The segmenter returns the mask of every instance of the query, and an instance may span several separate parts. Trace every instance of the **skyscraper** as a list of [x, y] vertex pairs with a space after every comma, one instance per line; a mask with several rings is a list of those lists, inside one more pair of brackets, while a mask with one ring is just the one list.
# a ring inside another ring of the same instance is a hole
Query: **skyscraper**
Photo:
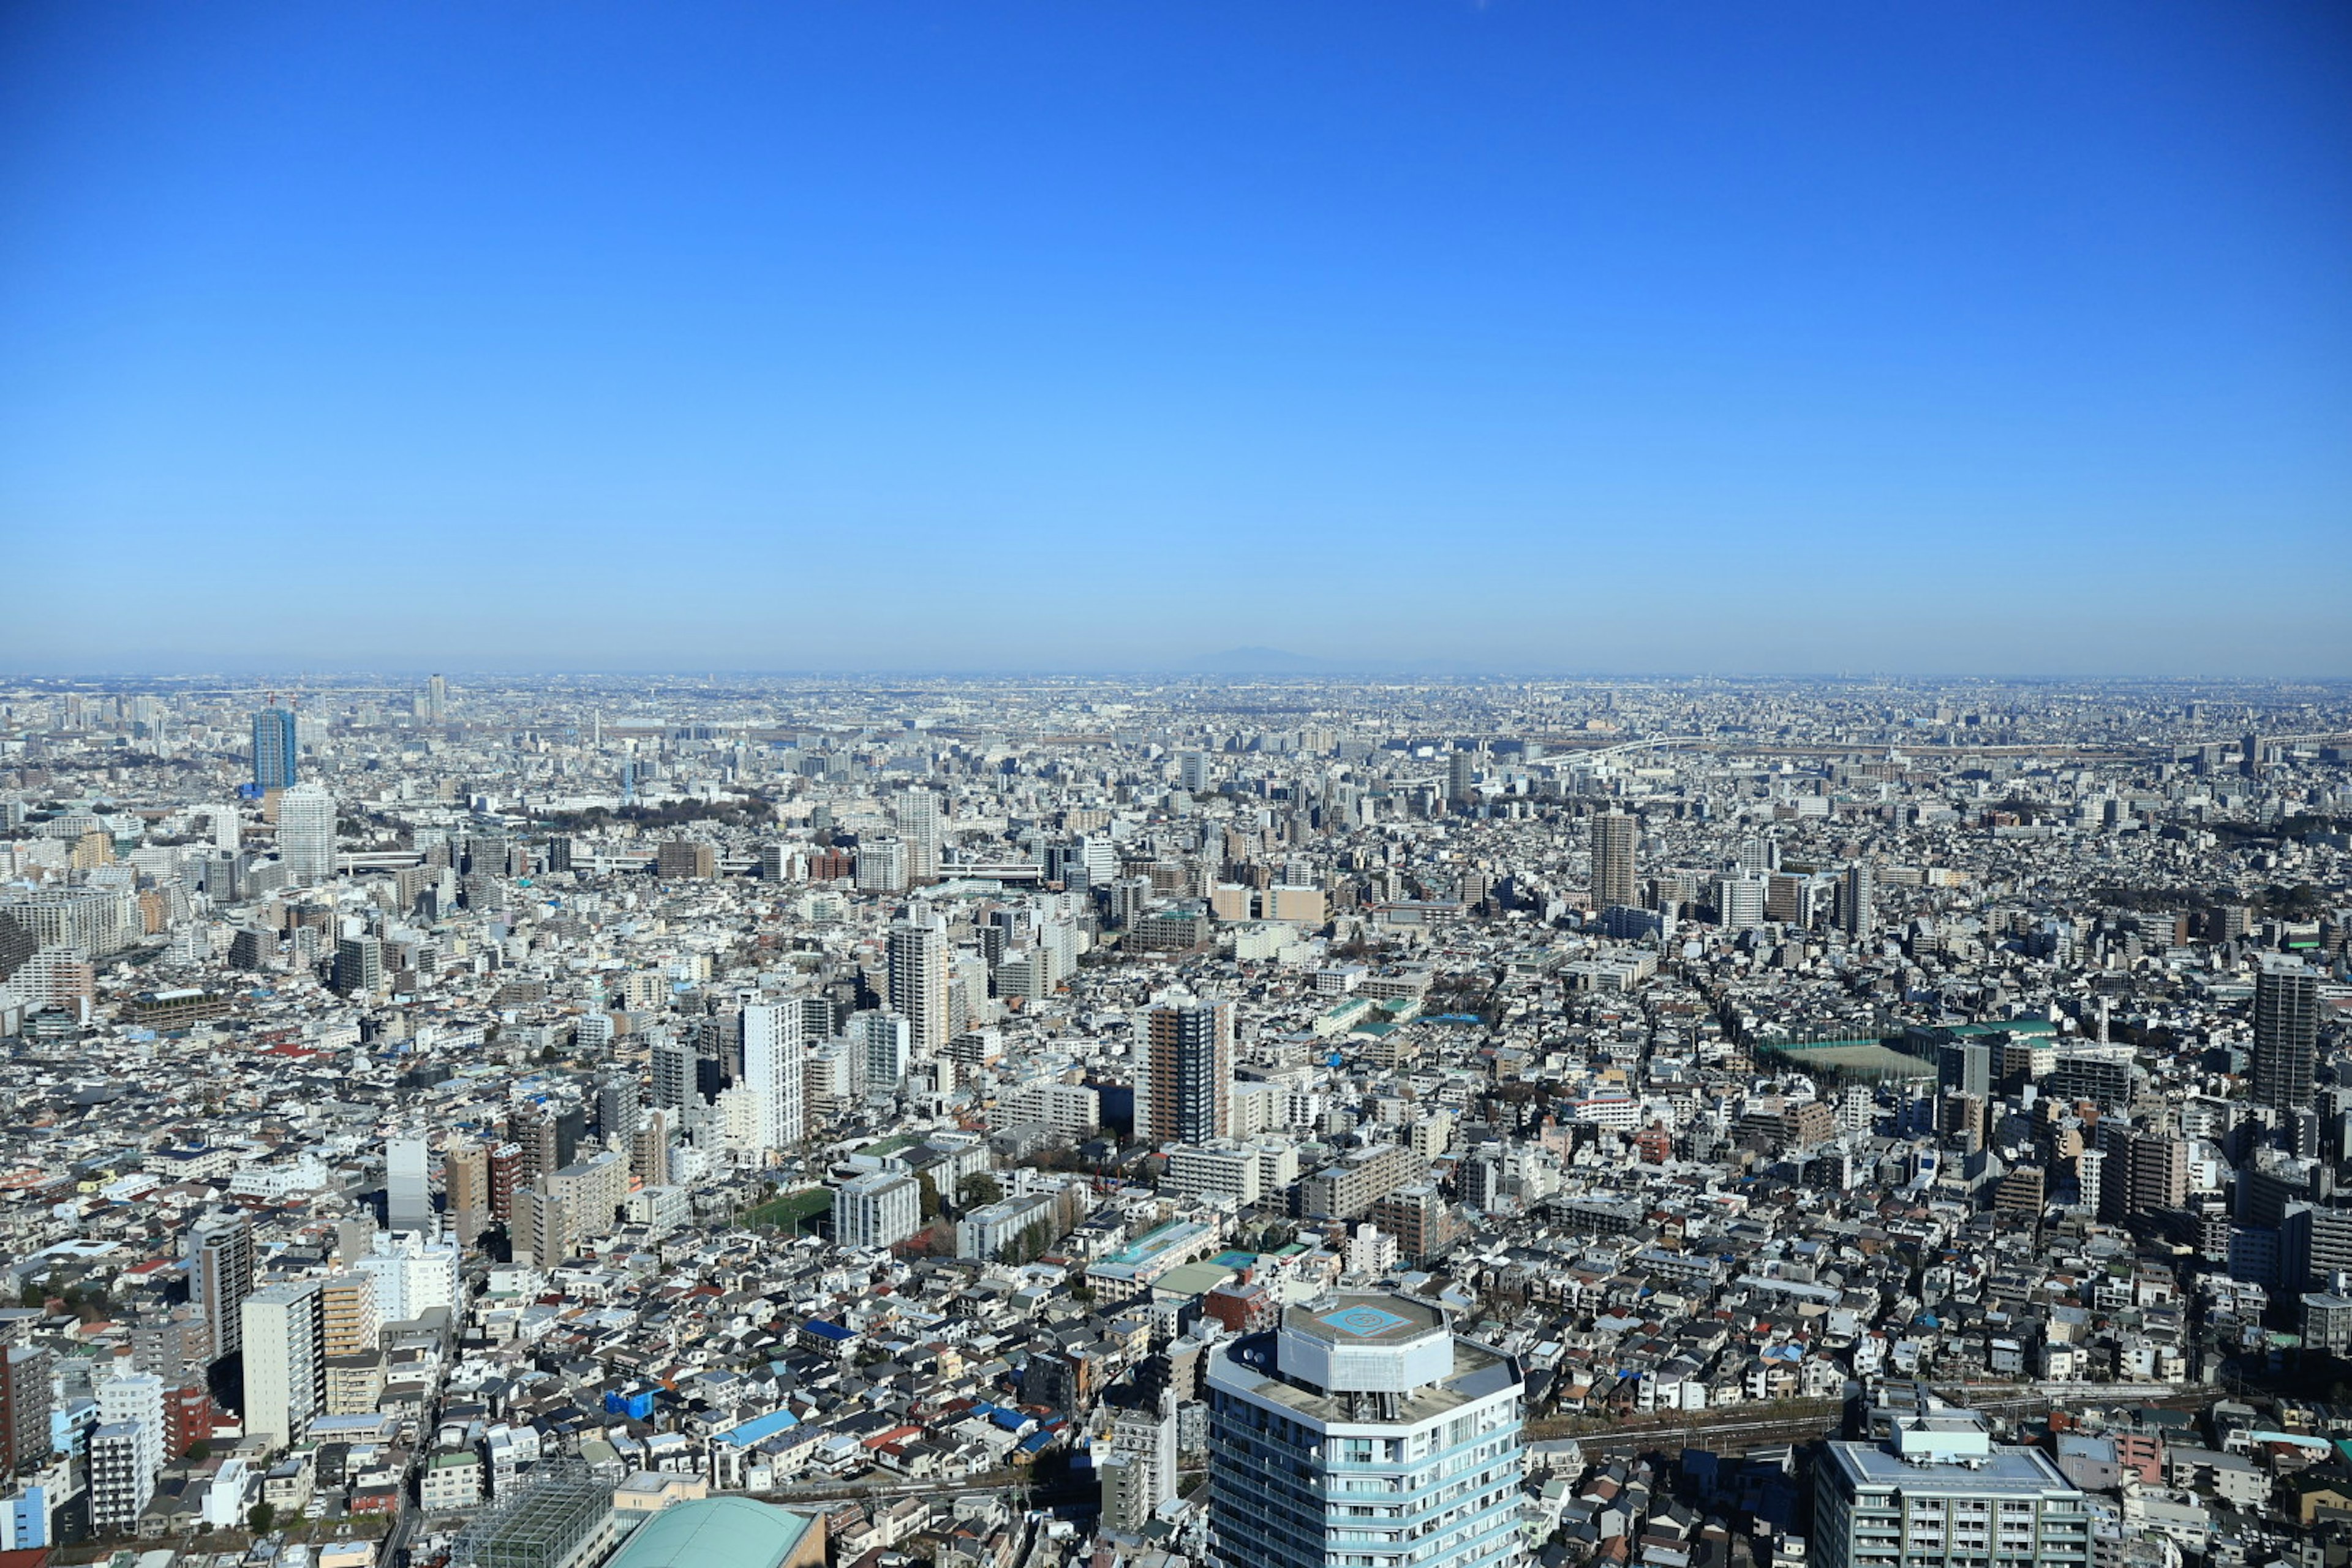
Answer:
[[254, 1289], [255, 1263], [252, 1237], [246, 1217], [240, 1213], [224, 1210], [200, 1218], [190, 1230], [187, 1272], [191, 1298], [202, 1310], [210, 1330], [210, 1360], [216, 1360], [237, 1352], [243, 1345], [241, 1305]]
[[413, 1232], [430, 1237], [436, 1229], [429, 1179], [429, 1149], [425, 1138], [412, 1135], [391, 1138], [386, 1142], [387, 1189], [387, 1226], [394, 1231]]
[[1474, 782], [1478, 760], [1477, 751], [1457, 749], [1448, 754], [1447, 803], [1457, 809], [1465, 809], [1475, 803], [1475, 797]]
[[2318, 973], [2298, 961], [2273, 957], [2257, 973], [2253, 1005], [2252, 1098], [2256, 1103], [2284, 1109], [2310, 1105], [2315, 1094], [2318, 1008]]
[[922, 885], [938, 880], [940, 873], [941, 829], [939, 795], [929, 788], [919, 787], [908, 791], [895, 803], [894, 815], [898, 837], [903, 847], [905, 876], [908, 885]]
[[1591, 904], [1596, 910], [1613, 906], [1629, 906], [1636, 903], [1636, 870], [1635, 866], [1636, 818], [1625, 813], [1607, 812], [1595, 815], [1591, 820]]
[[781, 1151], [796, 1146], [805, 1135], [805, 1059], [802, 1047], [801, 1011], [796, 998], [778, 1003], [748, 1004], [741, 1014], [745, 1084], [753, 1098], [755, 1138], [763, 1149]]
[[336, 805], [329, 792], [316, 784], [304, 784], [287, 788], [279, 797], [277, 830], [278, 854], [294, 886], [315, 886], [332, 879]]
[[929, 1059], [942, 1051], [950, 1037], [950, 955], [945, 933], [933, 917], [922, 914], [890, 928], [887, 951], [888, 1010], [908, 1020], [911, 1048], [918, 1058]]
[[1850, 937], [1859, 938], [1870, 936], [1874, 931], [1874, 878], [1867, 861], [1854, 860], [1846, 867], [1839, 883], [1838, 915], [1840, 928]]
[[1163, 1005], [1151, 1008], [1147, 1016], [1147, 1054], [1137, 1087], [1139, 1131], [1149, 1141], [1198, 1142], [1231, 1135], [1234, 1032], [1231, 1003]]
[[299, 744], [295, 712], [273, 705], [256, 711], [252, 717], [252, 738], [253, 784], [259, 790], [285, 789], [298, 783]]
[[[1209, 1521], [1213, 1557], [1226, 1568], [1496, 1568], [1519, 1561], [1518, 1491], [1522, 1476], [1521, 1373], [1512, 1357], [1454, 1335], [1442, 1311], [1427, 1303], [1385, 1293], [1349, 1293], [1285, 1308], [1276, 1330], [1220, 1340], [1209, 1354]], [[1351, 1497], [1371, 1512], [1352, 1513]]]
[[445, 721], [446, 714], [446, 682], [443, 676], [437, 673], [429, 677], [424, 699], [424, 719], [428, 722], [436, 724]]

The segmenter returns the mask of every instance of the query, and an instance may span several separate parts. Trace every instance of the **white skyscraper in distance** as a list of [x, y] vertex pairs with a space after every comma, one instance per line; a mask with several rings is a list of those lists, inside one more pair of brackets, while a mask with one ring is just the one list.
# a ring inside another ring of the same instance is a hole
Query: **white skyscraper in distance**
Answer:
[[945, 933], [926, 910], [891, 927], [887, 945], [888, 1009], [908, 1021], [912, 1049], [918, 1058], [930, 1058], [945, 1049], [950, 1035], [950, 954]]
[[332, 795], [317, 784], [299, 784], [284, 790], [278, 797], [277, 837], [279, 857], [295, 886], [316, 886], [332, 879], [336, 807]]
[[413, 1232], [429, 1237], [436, 1230], [429, 1174], [429, 1145], [423, 1136], [407, 1135], [390, 1138], [386, 1144], [387, 1190], [387, 1226], [394, 1232]]
[[744, 1007], [741, 1019], [745, 1086], [751, 1094], [753, 1107], [753, 1139], [763, 1150], [782, 1151], [796, 1146], [805, 1135], [805, 1064], [802, 1033], [802, 1010], [796, 998], [780, 1002], [750, 1004]]
[[933, 791], [923, 786], [906, 791], [895, 803], [893, 814], [904, 853], [904, 868], [907, 885], [921, 885], [938, 880], [940, 873], [941, 846], [940, 797]]

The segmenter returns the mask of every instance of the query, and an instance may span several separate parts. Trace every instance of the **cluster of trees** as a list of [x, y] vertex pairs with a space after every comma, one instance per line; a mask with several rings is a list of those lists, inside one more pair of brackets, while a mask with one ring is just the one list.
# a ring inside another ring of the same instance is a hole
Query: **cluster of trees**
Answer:
[[766, 799], [754, 795], [740, 795], [711, 801], [693, 800], [651, 805], [627, 805], [615, 809], [599, 805], [576, 812], [557, 812], [540, 815], [533, 819], [542, 826], [561, 831], [590, 831], [616, 823], [656, 828], [678, 826], [701, 821], [747, 828], [772, 821], [773, 808]]

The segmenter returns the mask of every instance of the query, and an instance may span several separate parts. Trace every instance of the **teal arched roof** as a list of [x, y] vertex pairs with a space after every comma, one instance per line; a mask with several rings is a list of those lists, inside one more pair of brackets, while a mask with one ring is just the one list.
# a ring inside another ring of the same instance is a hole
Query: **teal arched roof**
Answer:
[[676, 1503], [653, 1515], [633, 1531], [605, 1568], [778, 1568], [791, 1554], [811, 1525], [807, 1515], [731, 1495]]

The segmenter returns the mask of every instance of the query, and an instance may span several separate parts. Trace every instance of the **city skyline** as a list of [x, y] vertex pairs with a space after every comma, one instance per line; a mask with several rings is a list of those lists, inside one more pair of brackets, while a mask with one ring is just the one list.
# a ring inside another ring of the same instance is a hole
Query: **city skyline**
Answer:
[[201, 668], [1096, 671], [1176, 670], [1263, 648], [1321, 671], [2306, 677], [2352, 673], [2344, 521], [2352, 514], [2347, 68], [2352, 22], [2326, 6], [1919, 7], [1796, 16], [1509, 5], [1163, 14], [779, 11], [698, 5], [566, 17], [383, 6], [299, 16], [259, 5], [163, 15], [32, 5], [0, 22], [0, 195], [18, 216], [0, 259], [0, 546], [25, 582], [86, 581], [104, 596], [22, 595], [0, 623], [0, 668], [21, 673]]

